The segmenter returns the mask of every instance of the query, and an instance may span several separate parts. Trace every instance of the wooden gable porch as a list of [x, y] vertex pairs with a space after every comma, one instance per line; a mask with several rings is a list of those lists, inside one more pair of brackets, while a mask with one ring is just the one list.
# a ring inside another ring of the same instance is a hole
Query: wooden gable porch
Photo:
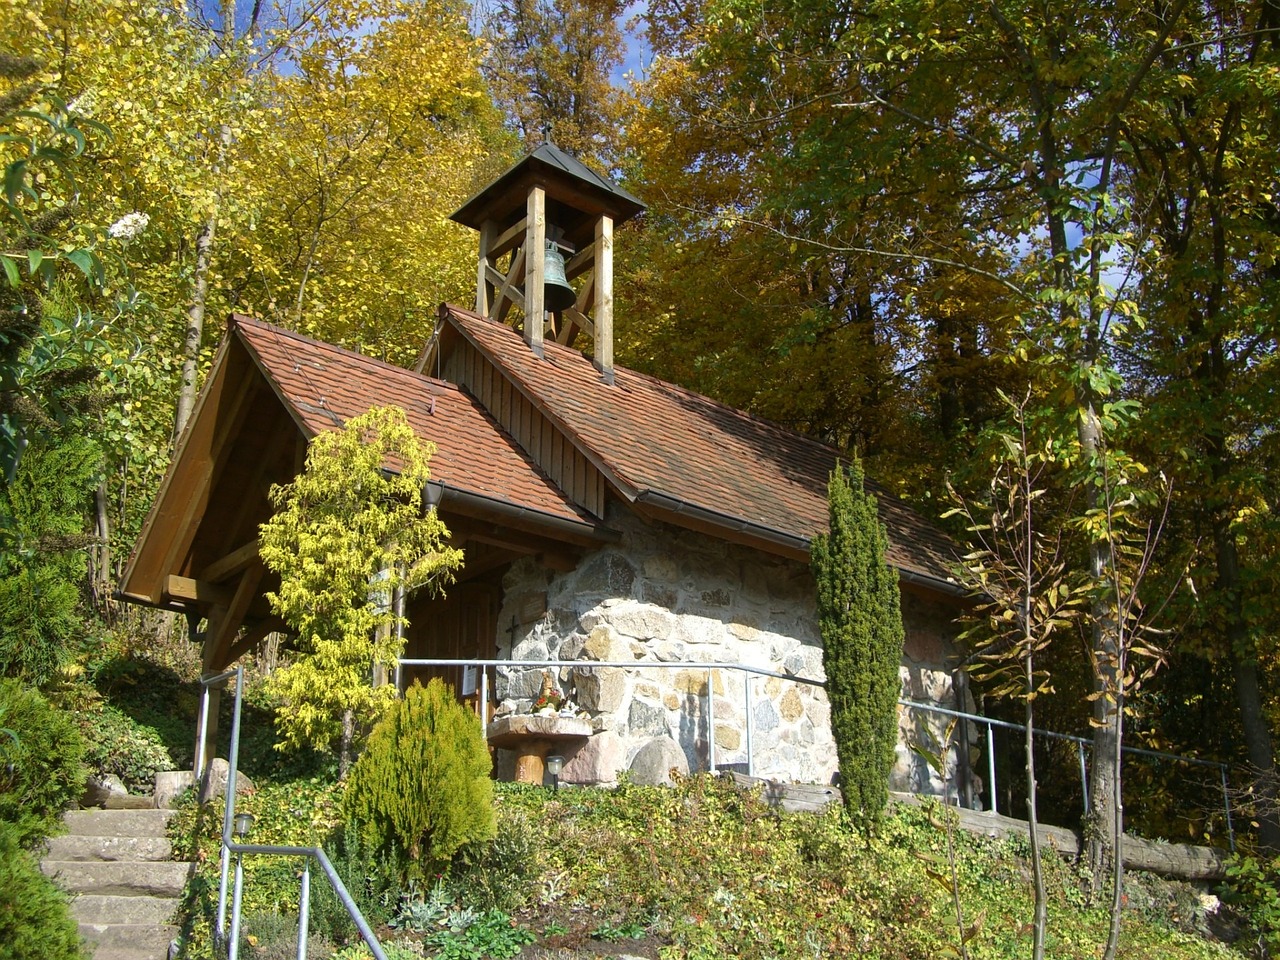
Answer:
[[[441, 517], [451, 531], [451, 544], [465, 550], [465, 564], [445, 597], [408, 597], [407, 649], [414, 657], [492, 657], [503, 571], [516, 558], [535, 555], [550, 566], [572, 565], [581, 552], [611, 538], [598, 520], [572, 504], [473, 399], [454, 385], [389, 366], [247, 318], [233, 318], [191, 419], [122, 580], [122, 599], [184, 614], [200, 650], [205, 675], [220, 673], [254, 648], [267, 634], [285, 630], [265, 598], [279, 583], [258, 557], [257, 528], [271, 516], [270, 487], [290, 481], [302, 469], [309, 440], [321, 431], [335, 429], [373, 405], [394, 404], [405, 409], [418, 435], [437, 445], [430, 465]], [[455, 670], [439, 671], [456, 683]]]

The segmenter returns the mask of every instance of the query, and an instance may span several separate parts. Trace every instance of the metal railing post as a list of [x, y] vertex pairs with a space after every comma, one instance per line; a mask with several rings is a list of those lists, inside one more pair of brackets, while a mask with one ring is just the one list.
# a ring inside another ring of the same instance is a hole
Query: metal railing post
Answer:
[[206, 684], [202, 684], [200, 704], [197, 726], [197, 737], [193, 771], [195, 782], [199, 784], [203, 777], [206, 761], [205, 757], [210, 701], [210, 687]]
[[239, 953], [240, 927], [242, 898], [243, 877], [242, 854], [238, 854], [236, 858], [231, 924], [228, 948], [228, 960], [237, 960]]
[[745, 724], [747, 762], [747, 776], [755, 776], [753, 744], [753, 732], [754, 724], [753, 713], [752, 692], [753, 674], [744, 674]]
[[1226, 764], [1219, 764], [1220, 770], [1224, 801], [1224, 807], [1229, 838], [1229, 844], [1231, 852], [1235, 853], [1236, 848], [1233, 824], [1231, 812], [1228, 781]]
[[714, 699], [712, 667], [707, 667], [707, 704], [708, 756], [708, 769], [712, 774], [716, 773], [714, 718]]
[[223, 837], [219, 894], [219, 905], [216, 929], [216, 934], [219, 939], [225, 939], [226, 923], [226, 890], [230, 853], [228, 843], [231, 833], [234, 814], [239, 735], [241, 714], [243, 670], [243, 666], [235, 668], [236, 690], [229, 756], [228, 776], [224, 798]]
[[304, 858], [300, 893], [297, 956], [297, 960], [306, 960], [308, 949], [309, 910], [310, 902], [310, 857]]
[[487, 743], [488, 708], [489, 692], [488, 667], [483, 665], [479, 668], [481, 673], [479, 689], [480, 693], [479, 711], [482, 734]]
[[994, 740], [994, 728], [992, 724], [986, 723], [986, 734], [988, 769], [989, 787], [991, 802], [991, 812], [998, 813], [998, 793], [996, 781], [996, 770]]
[[1087, 816], [1090, 812], [1090, 801], [1087, 774], [1087, 765], [1085, 747], [1084, 742], [1077, 742], [1078, 761], [1080, 772], [1082, 788], [1083, 804], [1084, 814]]

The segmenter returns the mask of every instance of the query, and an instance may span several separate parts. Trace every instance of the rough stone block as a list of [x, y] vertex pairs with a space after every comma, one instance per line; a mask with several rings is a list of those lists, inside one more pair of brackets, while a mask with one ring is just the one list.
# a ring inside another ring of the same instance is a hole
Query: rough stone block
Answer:
[[85, 791], [79, 801], [80, 807], [102, 807], [111, 796], [126, 796], [129, 792], [120, 778], [114, 775], [107, 775], [102, 777], [92, 776], [88, 778]]
[[794, 722], [800, 719], [804, 714], [804, 706], [797, 690], [793, 686], [785, 692], [779, 702], [779, 710], [783, 719], [788, 722]]
[[[226, 792], [229, 774], [229, 764], [225, 759], [215, 758], [210, 763], [205, 773], [200, 793], [201, 803], [208, 803], [214, 798], [224, 796]], [[254, 784], [250, 778], [242, 772], [237, 770], [236, 793], [241, 794], [251, 792], [256, 789]]]
[[630, 767], [633, 782], [642, 785], [669, 785], [671, 781], [671, 771], [674, 769], [682, 777], [689, 773], [688, 761], [683, 751], [677, 743], [669, 737], [659, 737], [651, 740], [643, 745], [632, 760]]
[[567, 756], [561, 775], [561, 782], [587, 785], [616, 782], [620, 771], [625, 768], [625, 747], [622, 740], [613, 732], [605, 732], [593, 736]]
[[667, 717], [665, 709], [659, 704], [654, 704], [648, 701], [636, 699], [631, 702], [627, 724], [631, 736], [651, 736], [658, 737], [668, 733]]
[[167, 809], [172, 808], [177, 797], [195, 784], [195, 777], [192, 770], [181, 770], [179, 771], [158, 771], [154, 776], [153, 801], [154, 808]]
[[652, 651], [658, 660], [665, 662], [672, 662], [679, 661], [685, 658], [685, 648], [684, 644], [676, 642], [666, 642], [653, 645]]
[[617, 668], [573, 668], [574, 686], [577, 692], [579, 706], [591, 712], [610, 713], [617, 711], [621, 708], [626, 696], [626, 680], [623, 671]]
[[609, 618], [612, 625], [619, 634], [646, 642], [669, 639], [675, 627], [675, 618], [667, 609], [651, 604], [637, 604], [615, 609]]
[[717, 749], [732, 751], [738, 750], [742, 744], [742, 735], [736, 727], [725, 725], [718, 725], [715, 730], [715, 740]]
[[611, 623], [602, 623], [593, 628], [583, 644], [582, 652], [588, 659], [607, 662], [622, 662], [631, 659], [629, 646], [618, 635]]
[[763, 701], [755, 704], [753, 710], [754, 729], [757, 734], [767, 734], [777, 729], [779, 724], [779, 718], [776, 707], [771, 701]]
[[679, 569], [675, 561], [667, 554], [648, 556], [643, 561], [642, 568], [644, 575], [651, 580], [669, 583], [674, 583], [679, 576]]
[[674, 687], [677, 692], [701, 697], [705, 697], [707, 692], [707, 677], [705, 671], [691, 671], [681, 670], [676, 672]]
[[630, 596], [636, 576], [636, 570], [626, 558], [615, 552], [597, 554], [589, 558], [579, 569], [575, 578], [576, 592], [580, 594], [594, 594], [612, 597], [623, 597]]

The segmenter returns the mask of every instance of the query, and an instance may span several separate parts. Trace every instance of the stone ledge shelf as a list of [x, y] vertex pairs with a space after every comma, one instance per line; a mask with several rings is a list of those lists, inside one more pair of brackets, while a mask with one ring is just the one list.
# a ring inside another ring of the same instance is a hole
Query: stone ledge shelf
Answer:
[[516, 714], [498, 718], [489, 724], [485, 735], [490, 746], [512, 750], [516, 753], [515, 780], [521, 783], [542, 784], [545, 771], [545, 758], [557, 742], [569, 743], [587, 740], [593, 734], [590, 721], [577, 718]]

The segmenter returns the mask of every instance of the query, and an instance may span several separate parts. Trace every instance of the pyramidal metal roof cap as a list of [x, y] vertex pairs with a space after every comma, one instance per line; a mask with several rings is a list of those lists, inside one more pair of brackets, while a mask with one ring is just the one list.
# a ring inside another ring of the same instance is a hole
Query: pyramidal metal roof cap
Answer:
[[646, 210], [646, 205], [627, 191], [553, 144], [544, 142], [531, 153], [516, 163], [493, 182], [466, 201], [449, 219], [479, 230], [484, 220], [504, 211], [493, 211], [493, 207], [513, 192], [557, 173], [572, 179], [577, 187], [596, 197], [604, 211], [612, 214], [617, 226]]

